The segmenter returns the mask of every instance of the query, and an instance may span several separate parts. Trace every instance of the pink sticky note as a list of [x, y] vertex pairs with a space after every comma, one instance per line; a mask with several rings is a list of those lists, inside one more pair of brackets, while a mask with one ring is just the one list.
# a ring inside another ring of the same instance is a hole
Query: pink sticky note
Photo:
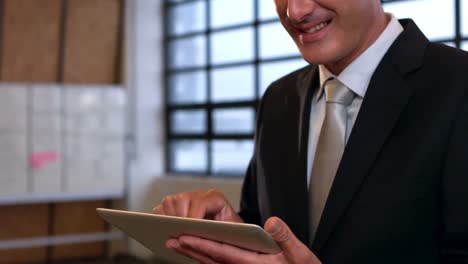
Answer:
[[60, 157], [58, 153], [49, 151], [44, 151], [46, 152], [40, 152], [32, 153], [30, 156], [30, 167], [33, 169], [38, 169], [42, 168], [48, 164], [48, 163], [59, 160]]

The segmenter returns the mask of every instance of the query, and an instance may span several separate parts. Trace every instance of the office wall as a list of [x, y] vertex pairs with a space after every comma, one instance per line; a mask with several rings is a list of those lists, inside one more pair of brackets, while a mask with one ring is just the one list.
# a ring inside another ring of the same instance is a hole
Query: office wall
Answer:
[[[162, 0], [140, 0], [126, 2], [126, 11], [127, 31], [125, 44], [126, 48], [126, 82], [129, 90], [130, 114], [130, 124], [134, 137], [134, 149], [130, 150], [132, 158], [129, 167], [128, 206], [130, 210], [147, 212], [151, 210], [157, 195], [153, 189], [155, 179], [164, 174], [164, 112], [162, 38]], [[150, 253], [136, 242], [130, 242], [130, 252], [142, 257], [149, 257]]]
[[59, 74], [60, 40], [62, 3], [60, 0], [30, 1], [21, 0], [17, 1], [11, 0], [6, 0], [2, 2], [2, 10], [1, 59], [1, 81], [14, 82], [57, 82], [59, 79]]
[[[0, 5], [0, 82], [104, 84], [121, 83], [121, 51], [122, 17], [123, 0], [1, 0]], [[52, 235], [75, 234], [106, 231], [108, 226], [95, 215], [94, 208], [108, 205], [109, 201], [82, 201], [80, 202], [46, 203], [0, 206], [0, 240], [25, 239]], [[102, 242], [93, 243], [9, 250], [0, 250], [0, 263], [26, 263], [75, 258], [90, 258], [101, 257], [106, 254], [106, 245]]]

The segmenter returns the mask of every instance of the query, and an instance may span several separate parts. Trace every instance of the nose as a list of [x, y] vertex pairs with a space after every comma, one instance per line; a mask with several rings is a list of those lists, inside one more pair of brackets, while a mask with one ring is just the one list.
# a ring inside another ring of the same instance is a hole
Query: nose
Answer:
[[313, 11], [316, 5], [316, 4], [315, 0], [288, 0], [287, 15], [293, 22], [298, 23], [299, 23], [306, 19]]

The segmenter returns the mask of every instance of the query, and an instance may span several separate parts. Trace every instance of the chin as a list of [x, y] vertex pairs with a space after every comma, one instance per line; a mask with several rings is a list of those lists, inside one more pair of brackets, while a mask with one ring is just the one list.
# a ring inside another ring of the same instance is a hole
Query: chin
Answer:
[[301, 51], [301, 54], [305, 61], [309, 62], [308, 63], [316, 65], [321, 64], [325, 64], [331, 61], [332, 59], [329, 57], [331, 56], [325, 56], [327, 55], [320, 52], [308, 53], [302, 53]]
[[301, 47], [299, 50], [304, 60], [311, 64], [327, 64], [335, 62], [339, 60], [340, 56], [339, 49], [335, 48], [336, 47], [330, 48], [331, 47], [323, 48], [319, 46], [315, 47], [308, 47], [310, 48], [305, 47]]

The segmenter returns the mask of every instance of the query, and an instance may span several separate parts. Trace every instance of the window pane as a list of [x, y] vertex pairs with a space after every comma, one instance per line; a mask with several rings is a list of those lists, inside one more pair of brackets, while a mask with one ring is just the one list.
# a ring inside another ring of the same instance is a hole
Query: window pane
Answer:
[[234, 62], [249, 60], [253, 60], [254, 53], [253, 30], [250, 26], [249, 28], [245, 28], [234, 30], [213, 34], [211, 36], [212, 45], [211, 54], [212, 63], [216, 64]]
[[247, 100], [253, 100], [255, 95], [254, 84], [254, 68], [251, 64], [247, 66], [238, 67], [232, 68], [227, 68], [212, 70], [211, 74], [212, 90], [212, 95], [211, 100], [214, 102], [226, 101]]
[[171, 143], [171, 169], [177, 171], [197, 171], [202, 172], [206, 170], [207, 166], [207, 142], [199, 140], [187, 140], [185, 141], [176, 141]]
[[206, 25], [205, 17], [206, 3], [205, 1], [197, 1], [183, 4], [175, 5], [169, 9], [169, 18], [171, 22], [168, 25], [168, 30], [170, 35], [175, 35], [187, 33], [204, 30]]
[[206, 114], [205, 110], [179, 110], [171, 113], [171, 133], [202, 133], [206, 132]]
[[214, 140], [213, 143], [213, 174], [243, 174], [246, 170], [253, 153], [253, 142], [250, 140]]
[[412, 18], [426, 35], [428, 38], [436, 40], [438, 39], [453, 38], [455, 34], [455, 30], [454, 19], [455, 15], [454, 13], [455, 9], [453, 0], [448, 1], [446, 0], [427, 0], [423, 1], [417, 0], [406, 1], [387, 3], [383, 5], [386, 12], [390, 12], [394, 14], [399, 18]]
[[206, 46], [206, 40], [204, 36], [196, 36], [198, 37], [185, 38], [176, 40], [169, 42], [169, 49], [170, 53], [169, 62], [169, 66], [171, 69], [176, 68], [202, 66], [206, 64], [206, 52], [205, 54]]
[[260, 94], [264, 95], [263, 94], [266, 89], [272, 82], [289, 73], [295, 70], [303, 67], [309, 64], [302, 59], [293, 59], [295, 60], [290, 60], [278, 62], [268, 63], [264, 63], [260, 65]]
[[461, 11], [460, 9], [461, 15], [461, 28], [463, 36], [468, 36], [468, 0], [461, 0]]
[[277, 18], [277, 16], [275, 4], [273, 0], [259, 0], [259, 4], [260, 10], [259, 14], [260, 20], [264, 20], [273, 18]]
[[250, 108], [243, 108], [239, 109], [231, 109], [215, 110], [213, 111], [214, 121], [214, 132], [218, 134], [227, 133], [253, 133], [254, 129], [254, 110]]
[[206, 102], [206, 72], [201, 71], [187, 73], [175, 74], [169, 77], [169, 97], [170, 103], [176, 104], [187, 103], [201, 103]]
[[267, 58], [283, 56], [295, 55], [299, 54], [297, 47], [292, 39], [280, 23], [267, 24], [260, 26], [260, 58]]
[[253, 10], [254, 1], [248, 0], [232, 0], [228, 1], [224, 0], [212, 0], [211, 13], [211, 26], [212, 28], [227, 26], [235, 24], [250, 22], [253, 20], [254, 13]]
[[461, 44], [461, 49], [466, 50], [464, 51], [468, 51], [468, 41], [463, 41]]

